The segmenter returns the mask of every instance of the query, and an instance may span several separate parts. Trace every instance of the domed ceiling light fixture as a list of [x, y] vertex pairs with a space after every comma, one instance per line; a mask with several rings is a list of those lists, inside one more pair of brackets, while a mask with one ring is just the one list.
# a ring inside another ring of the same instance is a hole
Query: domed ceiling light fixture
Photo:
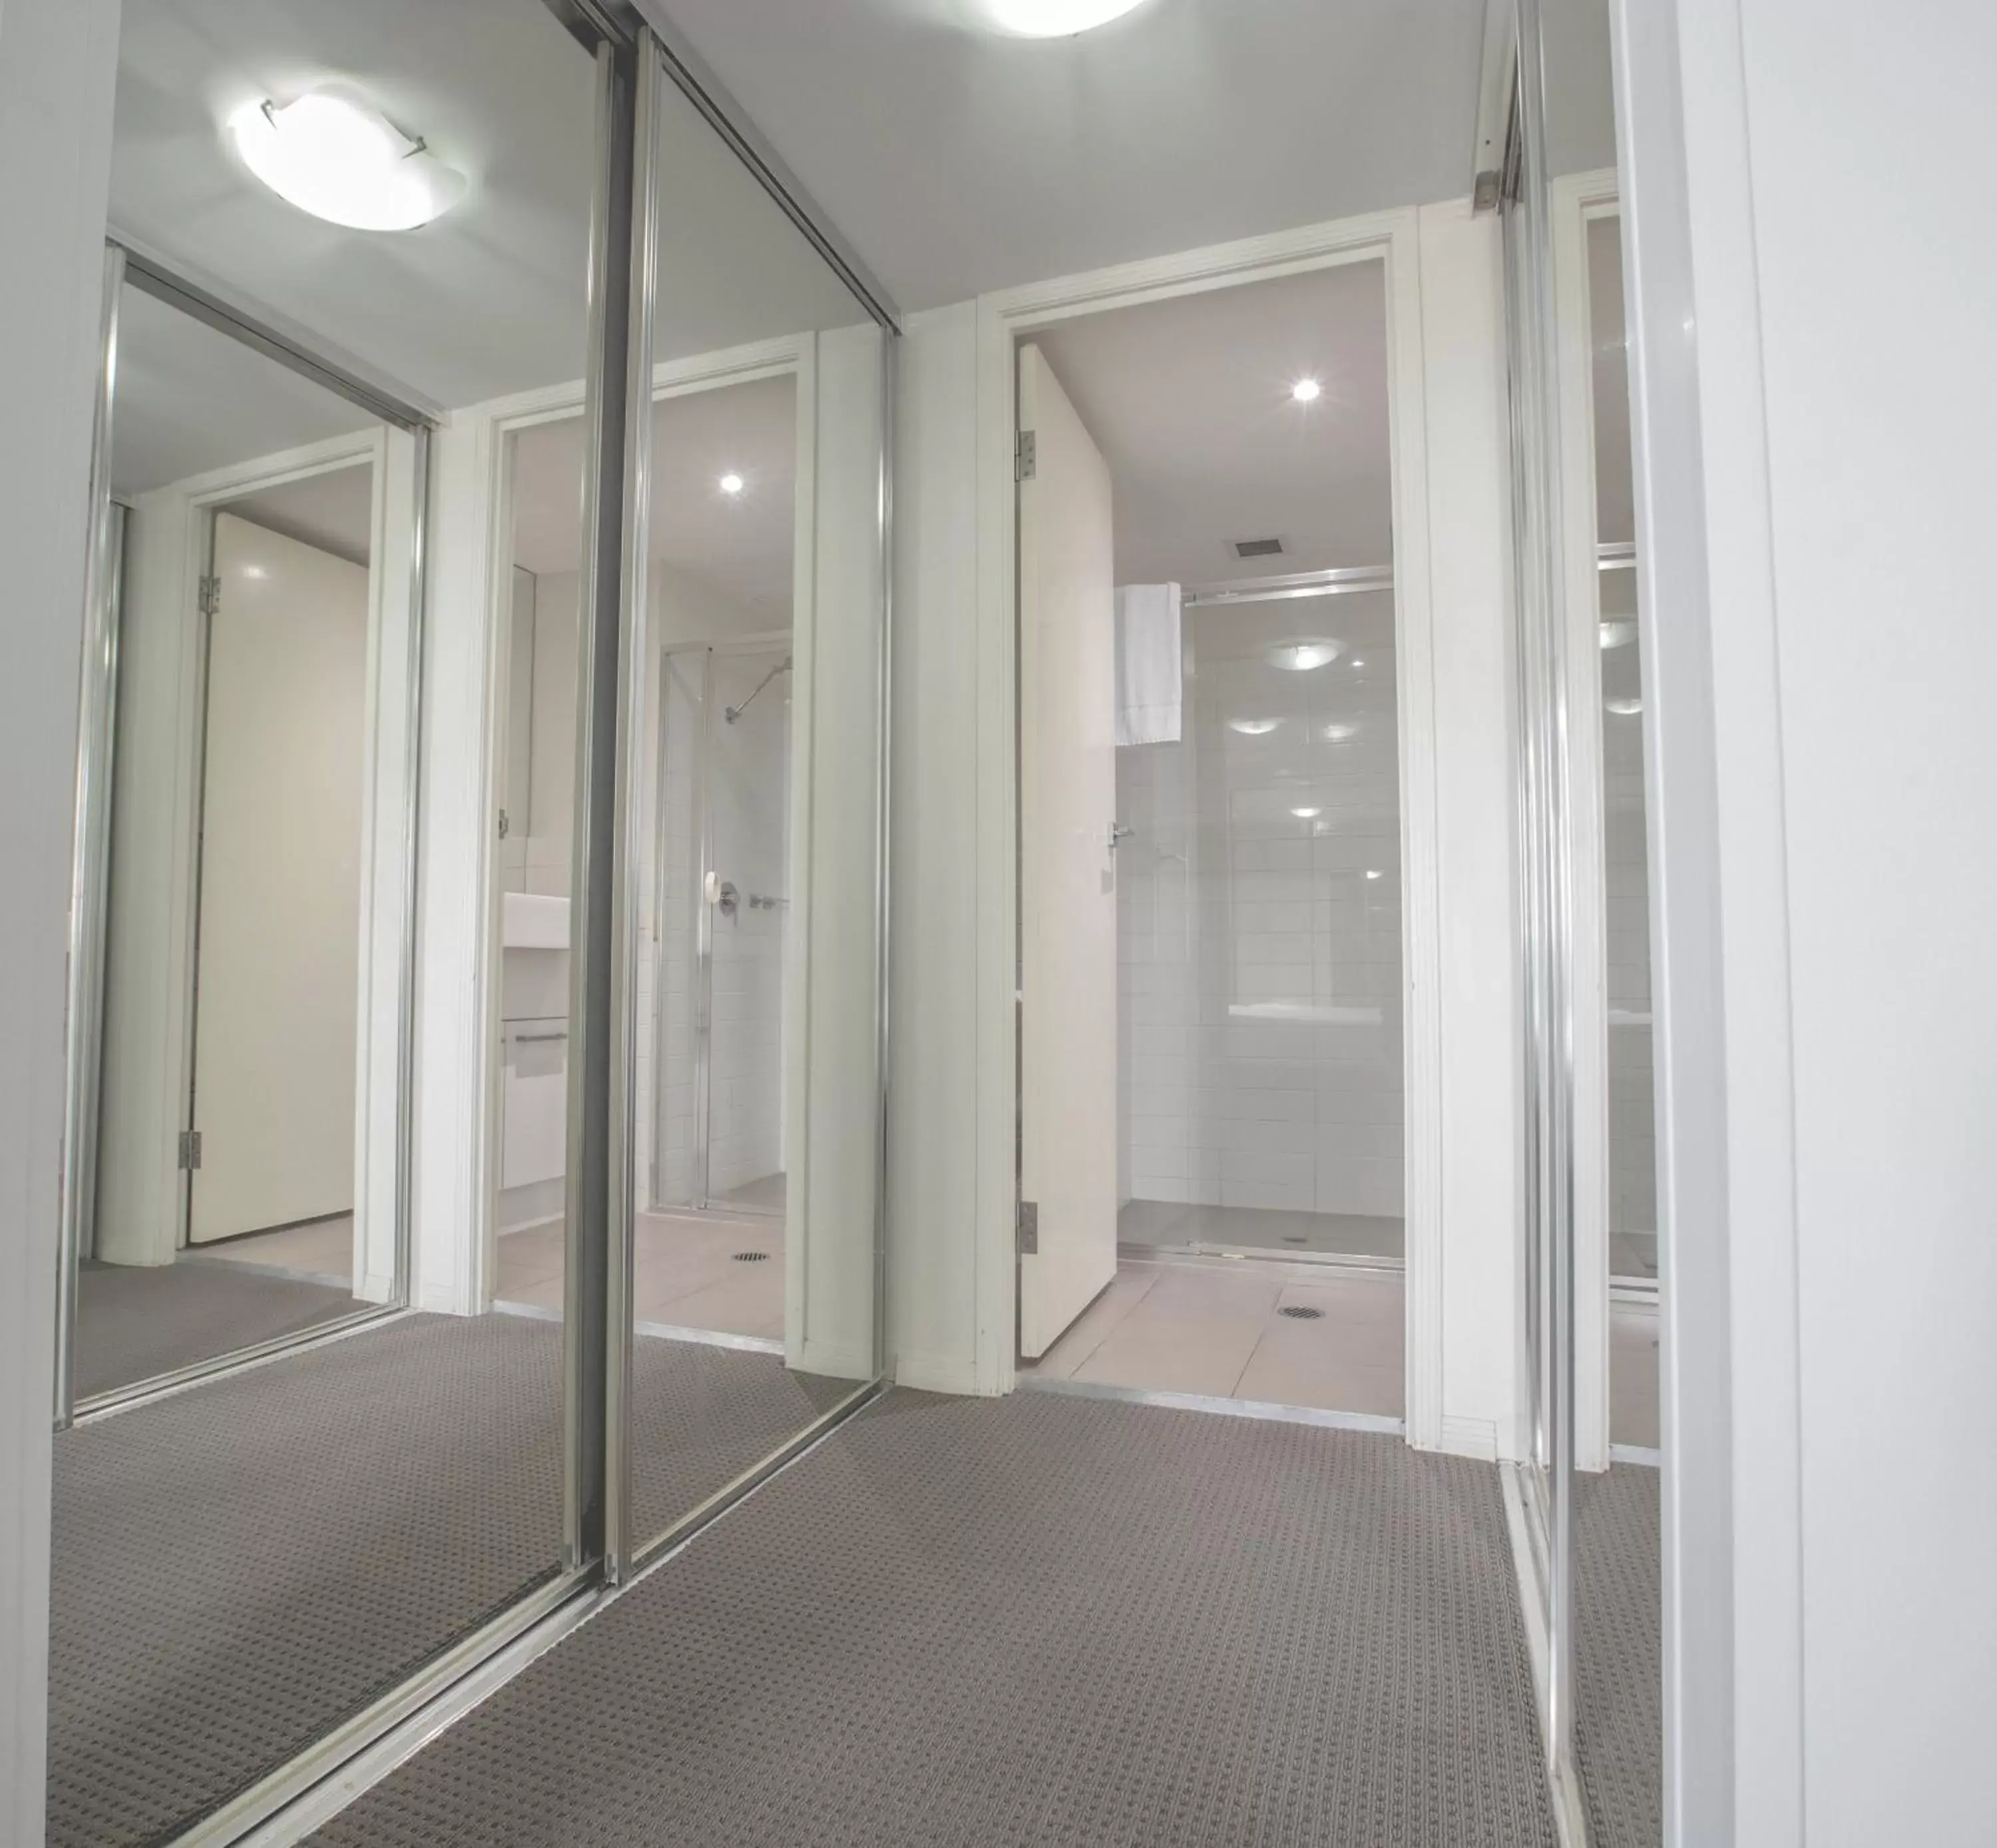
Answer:
[[382, 231], [413, 229], [436, 219], [460, 200], [467, 188], [466, 178], [429, 153], [423, 141], [396, 128], [367, 98], [343, 85], [309, 90], [287, 105], [267, 101], [247, 105], [229, 119], [229, 130], [239, 153], [252, 173], [286, 201], [312, 215], [349, 228]]
[[1136, 9], [1145, 0], [980, 0], [980, 9], [988, 22], [1005, 34], [1024, 37], [1071, 36], [1099, 27]]

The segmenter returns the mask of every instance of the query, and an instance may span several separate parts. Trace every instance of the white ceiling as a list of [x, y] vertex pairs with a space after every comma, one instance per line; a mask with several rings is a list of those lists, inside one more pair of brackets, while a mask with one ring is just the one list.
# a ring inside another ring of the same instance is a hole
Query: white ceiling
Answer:
[[[650, 554], [696, 576], [737, 602], [769, 614], [775, 627], [789, 621], [793, 588], [797, 443], [795, 380], [787, 375], [663, 399], [654, 409]], [[537, 574], [575, 571], [580, 552], [580, 419], [534, 426], [517, 437], [515, 464], [515, 562]], [[731, 471], [744, 478], [740, 495], [725, 495], [717, 484]]]
[[[1118, 580], [1199, 584], [1330, 567], [1388, 564], [1392, 550], [1385, 320], [1382, 266], [1370, 260], [1263, 283], [1224, 288], [1063, 322], [1033, 335], [1108, 462], [1112, 478]], [[1245, 562], [1234, 557], [1230, 541], [1270, 536], [1285, 540], [1284, 555]], [[1323, 395], [1307, 406], [1292, 401], [1291, 385], [1305, 375], [1319, 381]]]
[[[218, 282], [319, 348], [422, 401], [449, 408], [581, 377], [585, 355], [585, 274], [595, 144], [595, 81], [591, 59], [536, 0], [125, 0], [110, 204], [113, 227], [202, 280]], [[859, 319], [858, 307], [816, 253], [685, 98], [671, 91], [663, 110], [660, 170], [664, 179], [657, 353], [664, 359]], [[405, 233], [357, 232], [310, 218], [264, 189], [236, 159], [222, 126], [239, 106], [336, 81], [357, 86], [471, 183], [464, 199], [433, 224]]]
[[1071, 40], [1005, 38], [982, 28], [970, 0], [666, 0], [670, 15], [905, 310], [963, 299], [985, 290], [1372, 209], [1457, 197], [1470, 188], [1485, 0], [1150, 0], [1123, 19]]
[[358, 564], [369, 564], [372, 536], [373, 471], [371, 465], [359, 464], [261, 490], [229, 505], [229, 511], [258, 525]]
[[129, 286], [122, 293], [112, 422], [112, 492], [128, 498], [168, 483], [242, 461], [372, 427], [374, 419], [345, 400], [237, 341]]
[[[111, 186], [112, 224], [181, 264], [229, 286], [402, 387], [445, 406], [579, 376], [585, 330], [582, 289], [595, 142], [592, 61], [538, 0], [126, 0], [123, 8]], [[465, 201], [432, 226], [402, 233], [362, 233], [327, 224], [286, 205], [248, 174], [224, 140], [222, 125], [243, 104], [291, 95], [336, 78], [357, 84], [471, 182]]]

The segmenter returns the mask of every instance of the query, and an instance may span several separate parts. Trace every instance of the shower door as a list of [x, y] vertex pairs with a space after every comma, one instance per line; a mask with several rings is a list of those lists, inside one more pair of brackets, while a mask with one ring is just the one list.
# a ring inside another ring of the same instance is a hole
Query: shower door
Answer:
[[785, 1205], [785, 952], [790, 914], [791, 652], [787, 637], [669, 648], [664, 657], [660, 750], [655, 1072], [653, 1191], [656, 1207], [782, 1216]]

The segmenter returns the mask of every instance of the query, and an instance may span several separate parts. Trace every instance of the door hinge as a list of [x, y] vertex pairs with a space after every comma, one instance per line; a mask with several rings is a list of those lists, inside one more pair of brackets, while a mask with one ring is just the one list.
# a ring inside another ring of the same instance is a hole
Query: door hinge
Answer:
[[1018, 433], [1016, 445], [1016, 481], [1023, 481], [1035, 478], [1036, 474], [1036, 433], [1031, 430], [1023, 430]]
[[181, 1171], [191, 1171], [200, 1169], [202, 1164], [202, 1134], [198, 1130], [185, 1130], [180, 1133], [178, 1166]]
[[1019, 1204], [1017, 1212], [1017, 1246], [1019, 1253], [1023, 1255], [1038, 1255], [1038, 1203], [1023, 1200]]
[[222, 581], [219, 576], [206, 575], [199, 580], [198, 602], [200, 612], [204, 615], [212, 617], [218, 612]]

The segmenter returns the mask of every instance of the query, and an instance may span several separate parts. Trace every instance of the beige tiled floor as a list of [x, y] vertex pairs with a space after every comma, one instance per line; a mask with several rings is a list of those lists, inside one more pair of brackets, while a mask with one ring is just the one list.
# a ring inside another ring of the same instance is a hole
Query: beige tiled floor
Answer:
[[1612, 1306], [1610, 1333], [1610, 1435], [1612, 1443], [1654, 1449], [1660, 1445], [1660, 1400], [1657, 1309], [1617, 1303]]
[[[636, 1322], [769, 1339], [781, 1339], [784, 1330], [785, 1237], [781, 1221], [764, 1224], [653, 1213], [640, 1214], [634, 1239], [634, 1319]], [[560, 1306], [564, 1285], [562, 1227], [554, 1225], [507, 1235], [499, 1240], [499, 1274], [495, 1297], [500, 1302], [543, 1308]], [[737, 1262], [736, 1253], [754, 1250], [767, 1254], [759, 1263]]]
[[343, 1284], [350, 1282], [353, 1274], [354, 1220], [350, 1214], [335, 1218], [191, 1248], [185, 1255], [187, 1260], [256, 1264], [295, 1272], [303, 1276]]
[[[1037, 1363], [1021, 1363], [1021, 1375], [1399, 1418], [1404, 1415], [1403, 1284], [1398, 1277], [1325, 1274], [1322, 1269], [1256, 1262], [1125, 1260], [1109, 1288]], [[1316, 1319], [1296, 1319], [1280, 1312], [1292, 1307], [1317, 1309]]]

